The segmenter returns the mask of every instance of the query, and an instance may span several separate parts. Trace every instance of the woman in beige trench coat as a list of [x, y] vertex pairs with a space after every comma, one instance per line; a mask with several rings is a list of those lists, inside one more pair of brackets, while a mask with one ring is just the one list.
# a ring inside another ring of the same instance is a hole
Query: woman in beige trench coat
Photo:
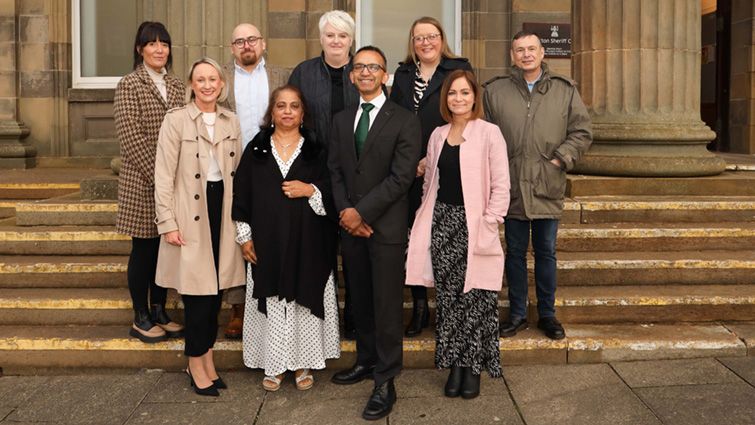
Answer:
[[218, 314], [224, 289], [245, 284], [245, 279], [241, 249], [235, 242], [236, 231], [231, 216], [233, 178], [241, 155], [240, 128], [236, 114], [215, 104], [226, 95], [225, 77], [217, 63], [210, 58], [201, 58], [193, 64], [188, 75], [187, 105], [168, 112], [159, 134], [155, 170], [155, 182], [156, 222], [161, 238], [156, 279], [157, 285], [176, 289], [182, 296], [185, 309], [186, 344], [184, 353], [189, 359], [188, 374], [197, 394], [217, 396], [226, 386], [215, 370], [212, 353], [218, 327]]

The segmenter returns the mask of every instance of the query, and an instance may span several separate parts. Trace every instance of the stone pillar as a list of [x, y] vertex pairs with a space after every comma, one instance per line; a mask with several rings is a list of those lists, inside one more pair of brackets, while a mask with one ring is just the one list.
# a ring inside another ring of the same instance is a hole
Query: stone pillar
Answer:
[[716, 136], [700, 119], [701, 10], [699, 0], [582, 0], [572, 2], [573, 36], [572, 52], [573, 77], [578, 81], [581, 94], [592, 119], [594, 139], [592, 146], [574, 172], [588, 174], [627, 176], [698, 176], [719, 174], [725, 170], [725, 162], [706, 150], [706, 144]]
[[17, 2], [10, 0], [0, 0], [0, 168], [15, 168], [22, 169], [34, 167], [36, 163], [35, 159], [36, 151], [34, 147], [22, 143], [22, 140], [31, 133], [24, 124], [18, 121], [19, 77], [17, 69], [17, 59], [16, 55], [18, 38], [17, 23]]

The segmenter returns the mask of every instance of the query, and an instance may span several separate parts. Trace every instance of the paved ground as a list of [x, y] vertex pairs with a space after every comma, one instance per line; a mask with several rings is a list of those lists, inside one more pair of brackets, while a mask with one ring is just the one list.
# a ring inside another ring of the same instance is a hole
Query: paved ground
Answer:
[[[614, 363], [608, 364], [504, 367], [504, 379], [483, 378], [481, 396], [473, 400], [449, 399], [441, 395], [447, 372], [424, 369], [405, 370], [396, 381], [399, 398], [391, 415], [378, 424], [572, 424], [681, 424], [755, 424], [755, 357], [742, 357]], [[0, 378], [0, 423], [95, 424], [343, 424], [366, 423], [359, 417], [372, 387], [368, 381], [348, 387], [333, 385], [328, 380], [333, 370], [315, 372], [316, 383], [312, 391], [298, 392], [289, 373], [278, 392], [266, 393], [260, 386], [262, 375], [260, 371], [229, 371], [221, 374], [230, 387], [217, 398], [197, 396], [190, 390], [186, 374], [153, 371], [47, 376], [5, 376]]]

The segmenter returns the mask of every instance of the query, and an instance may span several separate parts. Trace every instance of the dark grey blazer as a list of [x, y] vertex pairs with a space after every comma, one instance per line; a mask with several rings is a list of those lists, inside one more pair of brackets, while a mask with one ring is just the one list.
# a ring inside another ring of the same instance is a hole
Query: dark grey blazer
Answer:
[[417, 116], [387, 99], [369, 131], [361, 156], [357, 158], [354, 140], [354, 122], [359, 105], [349, 106], [334, 117], [331, 133], [332, 144], [330, 148], [328, 165], [330, 170], [336, 208], [339, 212], [346, 208], [355, 207], [363, 220], [374, 229], [373, 239], [380, 243], [406, 243], [408, 226], [407, 219], [408, 204], [407, 193], [416, 173], [421, 147], [421, 127]]

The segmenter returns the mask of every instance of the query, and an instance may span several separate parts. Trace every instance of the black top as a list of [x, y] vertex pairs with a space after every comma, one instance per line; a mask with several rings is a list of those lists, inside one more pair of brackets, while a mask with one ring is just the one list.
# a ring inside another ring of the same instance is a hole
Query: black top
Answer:
[[288, 199], [280, 189], [284, 179], [271, 151], [270, 140], [272, 129], [262, 129], [244, 151], [234, 177], [234, 197], [231, 215], [232, 219], [250, 224], [257, 255], [257, 265], [253, 269], [254, 288], [253, 297], [259, 301], [258, 310], [266, 314], [266, 298], [272, 296], [307, 307], [317, 318], [324, 318], [323, 292], [335, 260], [337, 229], [336, 224], [338, 219], [333, 202], [330, 180], [327, 167], [327, 152], [312, 131], [303, 131], [304, 141], [301, 152], [292, 165], [285, 180], [297, 180], [315, 185], [321, 193], [328, 216], [319, 216], [313, 212], [306, 197]]
[[338, 68], [331, 67], [326, 61], [326, 66], [330, 75], [331, 85], [331, 117], [345, 108], [343, 91], [344, 89], [343, 77], [345, 66]]
[[439, 185], [437, 197], [437, 201], [445, 204], [458, 205], [464, 206], [464, 202], [461, 179], [459, 154], [461, 145], [453, 146], [446, 140], [442, 148], [437, 167], [439, 171]]
[[[416, 112], [422, 127], [422, 135], [421, 158], [425, 157], [429, 138], [436, 127], [446, 124], [440, 113], [440, 101], [442, 85], [447, 75], [455, 70], [460, 69], [472, 71], [472, 67], [466, 58], [451, 58], [443, 57], [437, 67], [423, 94]], [[410, 111], [415, 112], [414, 99], [417, 65], [413, 63], [401, 63], [395, 73], [390, 99]], [[415, 213], [421, 204], [423, 176], [415, 179], [408, 194], [409, 202], [409, 209], [408, 213], [410, 227], [413, 223]]]

